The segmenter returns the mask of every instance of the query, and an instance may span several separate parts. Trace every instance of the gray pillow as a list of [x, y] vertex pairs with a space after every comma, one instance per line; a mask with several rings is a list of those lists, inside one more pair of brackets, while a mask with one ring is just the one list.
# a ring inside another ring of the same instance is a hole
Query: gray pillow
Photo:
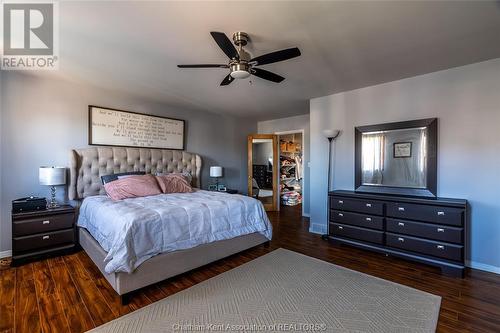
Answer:
[[135, 172], [130, 172], [118, 173], [107, 175], [101, 176], [101, 181], [104, 186], [105, 184], [119, 179], [119, 177], [123, 176], [138, 175], [143, 175], [147, 174], [143, 171], [133, 171]]
[[[192, 187], [193, 185], [193, 177], [191, 173], [187, 172], [181, 172], [180, 174], [185, 177], [188, 182]], [[168, 173], [160, 172], [156, 172], [155, 174], [156, 176], [160, 176], [170, 174]], [[174, 173], [179, 174], [178, 172], [174, 172]]]

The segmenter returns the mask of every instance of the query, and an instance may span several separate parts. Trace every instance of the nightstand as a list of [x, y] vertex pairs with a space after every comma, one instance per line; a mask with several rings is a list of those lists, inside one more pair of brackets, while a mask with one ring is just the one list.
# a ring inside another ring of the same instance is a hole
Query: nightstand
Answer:
[[76, 249], [77, 245], [77, 238], [75, 218], [76, 212], [74, 207], [67, 205], [61, 205], [60, 207], [39, 211], [16, 213], [12, 213], [12, 267], [24, 262], [44, 256], [59, 254], [69, 253]]

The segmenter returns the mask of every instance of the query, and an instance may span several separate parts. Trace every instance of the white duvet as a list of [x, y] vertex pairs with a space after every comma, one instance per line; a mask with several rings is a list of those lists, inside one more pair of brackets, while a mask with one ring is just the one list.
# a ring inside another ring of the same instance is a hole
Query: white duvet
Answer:
[[127, 199], [113, 202], [109, 197], [103, 195], [88, 197], [83, 201], [78, 218], [78, 226], [86, 228], [108, 254], [105, 259], [106, 264], [105, 269], [106, 273], [119, 272], [131, 272], [143, 262], [157, 254], [195, 247], [202, 244], [228, 239], [247, 234], [259, 232], [270, 240], [272, 236], [272, 227], [260, 201], [246, 196], [199, 190], [191, 193], [164, 194], [153, 196]]

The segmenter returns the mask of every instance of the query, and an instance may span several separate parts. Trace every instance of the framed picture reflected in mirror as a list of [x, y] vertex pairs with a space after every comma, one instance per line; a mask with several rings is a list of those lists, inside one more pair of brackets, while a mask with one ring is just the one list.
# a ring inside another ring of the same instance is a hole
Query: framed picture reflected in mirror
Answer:
[[396, 158], [407, 158], [411, 157], [412, 153], [412, 142], [398, 142], [393, 144], [393, 157]]

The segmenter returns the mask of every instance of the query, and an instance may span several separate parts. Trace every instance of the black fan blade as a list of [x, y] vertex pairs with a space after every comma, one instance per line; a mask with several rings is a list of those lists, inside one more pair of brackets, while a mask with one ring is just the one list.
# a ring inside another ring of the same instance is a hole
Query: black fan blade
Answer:
[[291, 48], [278, 51], [259, 56], [250, 60], [250, 62], [257, 62], [257, 65], [263, 65], [273, 63], [290, 59], [301, 55], [301, 53], [299, 49], [295, 47], [296, 48]]
[[225, 64], [193, 64], [189, 65], [177, 65], [178, 68], [229, 68], [229, 66]]
[[224, 33], [220, 32], [210, 32], [210, 33], [218, 45], [230, 59], [239, 59], [239, 55], [236, 49], [233, 44], [230, 40]]
[[281, 76], [271, 72], [258, 68], [253, 68], [252, 70], [252, 74], [263, 79], [278, 83], [282, 82], [285, 78]]
[[223, 80], [220, 85], [223, 86], [229, 85], [230, 83], [234, 81], [234, 79], [229, 73]]

